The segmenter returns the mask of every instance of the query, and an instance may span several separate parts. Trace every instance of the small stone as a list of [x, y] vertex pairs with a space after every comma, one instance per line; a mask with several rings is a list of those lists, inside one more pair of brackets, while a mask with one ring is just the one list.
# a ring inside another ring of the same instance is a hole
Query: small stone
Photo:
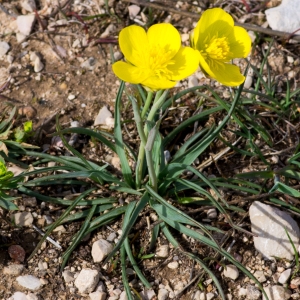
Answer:
[[19, 245], [11, 245], [8, 249], [8, 254], [9, 254], [11, 258], [17, 262], [24, 262], [26, 253], [25, 254], [25, 250]]
[[113, 245], [107, 241], [103, 239], [99, 239], [99, 240], [94, 242], [92, 248], [92, 255], [94, 262], [101, 262], [113, 249]]
[[24, 276], [18, 276], [16, 279], [19, 285], [27, 289], [35, 291], [39, 289], [42, 285], [39, 279], [36, 277], [32, 275], [26, 275]]
[[189, 41], [190, 35], [188, 33], [184, 33], [182, 34], [181, 35], [181, 39], [182, 43]]
[[121, 60], [123, 58], [123, 54], [119, 51], [115, 51], [117, 52], [114, 52], [114, 60], [117, 61]]
[[[269, 299], [270, 300], [286, 300], [290, 298], [290, 294], [288, 290], [286, 290], [283, 286], [275, 285], [273, 286], [264, 287], [264, 289]], [[263, 300], [266, 300], [266, 298], [263, 294]]]
[[179, 265], [180, 264], [176, 261], [172, 262], [171, 261], [168, 265], [167, 264], [168, 268], [173, 269], [177, 269]]
[[259, 289], [252, 285], [248, 285], [247, 288], [247, 297], [246, 299], [252, 300], [256, 300], [261, 299], [261, 293]]
[[4, 41], [0, 41], [0, 57], [4, 56], [4, 55], [9, 51], [10, 47], [8, 43]]
[[156, 256], [162, 258], [167, 258], [169, 255], [169, 246], [167, 245], [163, 245], [159, 246], [159, 247], [156, 252]]
[[19, 31], [16, 35], [17, 41], [19, 43], [21, 43], [25, 41], [27, 37], [28, 36], [20, 32]]
[[210, 300], [214, 298], [215, 297], [214, 293], [207, 293], [206, 296], [206, 300]]
[[150, 289], [145, 289], [147, 290], [143, 290], [141, 293], [140, 291], [140, 296], [141, 294], [142, 299], [150, 299], [148, 300], [154, 299], [156, 295], [154, 291], [155, 290]]
[[266, 204], [256, 201], [250, 206], [249, 212], [252, 232], [256, 235], [253, 239], [255, 248], [266, 257], [272, 261], [276, 257], [291, 260], [294, 258], [293, 248], [285, 231], [286, 229], [296, 248], [298, 248], [299, 244], [300, 231], [297, 224], [290, 215], [285, 212]]
[[266, 281], [267, 280], [265, 276], [263, 271], [257, 270], [259, 271], [257, 271], [253, 274], [257, 279], [258, 281], [262, 283]]
[[76, 97], [77, 96], [73, 94], [69, 94], [68, 96], [68, 100], [74, 100]]
[[300, 25], [300, 19], [299, 0], [283, 0], [279, 6], [275, 7], [265, 10], [266, 17], [269, 24], [272, 29], [275, 30], [291, 33], [299, 29]]
[[89, 294], [90, 300], [104, 300], [106, 299], [106, 295], [108, 295], [104, 292], [96, 291], [94, 292]]
[[66, 230], [64, 226], [62, 225], [60, 225], [54, 229], [53, 232], [62, 232], [60, 233], [65, 232], [66, 232]]
[[68, 270], [64, 270], [66, 271], [63, 271], [62, 275], [64, 279], [65, 282], [68, 283], [73, 281], [74, 279], [74, 273]]
[[37, 73], [41, 71], [42, 71], [43, 67], [44, 69], [44, 64], [42, 62], [40, 57], [37, 57], [34, 61], [34, 71]]
[[39, 297], [32, 293], [28, 293], [27, 296], [27, 300], [39, 300]]
[[91, 71], [94, 70], [97, 60], [93, 57], [91, 57], [89, 58], [81, 64], [82, 69], [83, 68]]
[[233, 280], [236, 280], [238, 278], [239, 274], [239, 272], [236, 266], [231, 264], [230, 265], [226, 265], [226, 268], [224, 270], [224, 276]]
[[291, 274], [292, 269], [291, 271], [291, 269], [288, 269], [283, 272], [281, 274], [278, 280], [278, 282], [282, 284], [283, 285], [287, 282]]
[[99, 280], [99, 273], [97, 270], [87, 269], [82, 269], [76, 279], [74, 284], [78, 289], [80, 293], [91, 293], [97, 285]]
[[215, 219], [217, 216], [217, 210], [214, 208], [210, 209], [207, 211], [207, 217], [210, 219]]
[[16, 226], [20, 226], [21, 227], [25, 226], [30, 227], [32, 225], [33, 221], [33, 217], [31, 213], [29, 212], [19, 212], [15, 214], [14, 215], [14, 219]]
[[126, 294], [126, 291], [123, 291], [120, 295], [119, 300], [128, 300], [128, 298]]
[[116, 26], [112, 24], [110, 24], [100, 36], [102, 38], [108, 37], [109, 36], [115, 32], [116, 30]]
[[194, 75], [192, 75], [188, 77], [188, 88], [190, 88], [195, 87], [199, 85], [198, 78]]
[[300, 284], [300, 277], [296, 277], [292, 279], [290, 283], [291, 283], [291, 285], [298, 287]]
[[26, 207], [36, 207], [37, 203], [36, 197], [26, 197], [28, 198], [23, 198], [23, 202]]
[[34, 12], [32, 11], [36, 10], [36, 5], [34, 0], [23, 0], [21, 4], [22, 8], [23, 8], [29, 12]]
[[17, 17], [17, 25], [20, 33], [25, 34], [23, 35], [28, 36], [31, 32], [32, 29], [35, 21], [35, 16], [34, 14], [30, 14], [28, 15], [21, 15]]
[[7, 300], [28, 300], [28, 299], [26, 294], [21, 292], [16, 292]]
[[115, 120], [112, 117], [112, 113], [110, 112], [106, 106], [105, 106], [101, 108], [98, 114], [95, 119], [94, 123], [95, 127], [97, 125], [101, 125], [105, 127], [105, 126], [112, 125], [111, 122], [111, 120]]
[[20, 264], [13, 264], [9, 265], [3, 268], [3, 274], [12, 275], [17, 276], [21, 274], [24, 268], [24, 265]]
[[131, 20], [132, 18], [132, 20], [137, 16], [140, 11], [141, 8], [137, 5], [133, 4], [133, 5], [128, 6], [129, 16]]
[[158, 294], [158, 298], [156, 299], [160, 300], [164, 300], [168, 299], [168, 297], [169, 291], [165, 289], [159, 289]]
[[112, 234], [111, 232], [107, 238], [107, 241], [112, 242], [116, 239], [117, 236], [115, 232], [112, 232]]

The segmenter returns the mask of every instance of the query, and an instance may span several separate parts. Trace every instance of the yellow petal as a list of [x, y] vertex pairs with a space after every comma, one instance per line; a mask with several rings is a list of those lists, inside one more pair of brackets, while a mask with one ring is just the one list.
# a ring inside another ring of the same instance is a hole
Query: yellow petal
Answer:
[[225, 85], [230, 86], [237, 86], [243, 83], [245, 79], [245, 77], [241, 74], [240, 69], [236, 66], [227, 63], [217, 62], [219, 61], [208, 60], [206, 61], [201, 54], [199, 54], [199, 58], [200, 66], [205, 75], [214, 79]]
[[120, 48], [126, 59], [128, 61], [135, 66], [146, 67], [148, 66], [149, 56], [149, 48], [147, 35], [145, 31], [141, 26], [131, 25], [121, 30], [119, 37], [119, 42]]
[[149, 76], [149, 72], [147, 72], [147, 70], [136, 67], [128, 63], [120, 61], [116, 62], [112, 66], [113, 71], [117, 77], [118, 77], [122, 80], [133, 84], [137, 84], [142, 82], [143, 81]]
[[221, 8], [212, 8], [214, 9], [209, 9], [204, 12], [200, 18], [198, 22], [192, 35], [193, 43], [198, 50], [203, 50], [204, 44], [206, 38], [212, 38], [217, 33], [218, 37], [227, 36], [233, 30], [234, 22], [233, 18]]
[[157, 24], [150, 27], [147, 33], [149, 43], [150, 51], [159, 51], [161, 55], [165, 57], [165, 61], [171, 60], [179, 50], [181, 46], [181, 38], [179, 33], [176, 28], [172, 25], [167, 23], [160, 23], [162, 24]]
[[178, 52], [173, 59], [174, 63], [169, 65], [168, 68], [172, 73], [171, 78], [172, 76], [172, 80], [178, 81], [183, 79], [189, 76], [194, 73], [197, 69], [199, 64], [199, 59], [196, 51], [193, 49], [189, 47], [182, 47]]
[[173, 87], [176, 85], [176, 81], [171, 81], [166, 78], [162, 77], [154, 76], [150, 76], [152, 77], [149, 77], [145, 80], [140, 83], [154, 91], [164, 89], [168, 89]]
[[251, 49], [251, 39], [247, 31], [243, 28], [238, 26], [234, 26], [234, 28], [233, 35], [229, 38], [230, 48], [230, 49], [232, 56], [230, 59], [237, 58], [246, 58], [249, 53]]

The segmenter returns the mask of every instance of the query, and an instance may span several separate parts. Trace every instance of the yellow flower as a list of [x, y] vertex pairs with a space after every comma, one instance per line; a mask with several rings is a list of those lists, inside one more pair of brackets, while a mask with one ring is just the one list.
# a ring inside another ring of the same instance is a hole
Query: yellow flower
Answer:
[[174, 87], [176, 82], [194, 73], [198, 67], [199, 62], [197, 52], [189, 47], [181, 47], [181, 38], [179, 33], [175, 27], [170, 24], [163, 23], [151, 26], [147, 32], [140, 26], [133, 25], [125, 28], [120, 32], [119, 39], [119, 45], [125, 57], [126, 62], [120, 61], [114, 63], [112, 67], [115, 74], [124, 81], [134, 84], [141, 84], [153, 90], [166, 89]]
[[223, 10], [219, 8], [213, 8], [205, 11], [198, 22], [191, 36], [191, 44], [194, 49], [198, 50], [200, 67], [204, 73], [210, 77], [215, 79], [221, 83], [228, 86], [237, 86], [244, 82], [245, 78], [240, 72], [239, 67], [230, 64], [230, 61], [235, 58], [241, 58], [245, 57], [249, 54], [251, 47], [251, 40], [246, 30], [241, 27], [235, 26], [233, 18]]

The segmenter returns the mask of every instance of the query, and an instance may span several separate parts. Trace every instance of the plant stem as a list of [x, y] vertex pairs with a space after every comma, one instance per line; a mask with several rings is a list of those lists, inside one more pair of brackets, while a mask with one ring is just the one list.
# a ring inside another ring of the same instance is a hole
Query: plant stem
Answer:
[[[137, 162], [136, 171], [136, 184], [137, 188], [141, 187], [142, 178], [143, 174], [143, 166], [145, 155], [145, 151], [146, 151], [145, 147], [147, 140], [148, 136], [148, 132], [147, 123], [152, 121], [157, 111], [163, 104], [166, 98], [168, 91], [158, 91], [154, 100], [153, 105], [151, 108], [144, 126], [143, 134], [141, 133], [142, 119], [137, 104], [133, 98], [131, 98], [133, 105], [134, 113], [138, 131], [141, 139], [141, 144], [140, 144]], [[150, 153], [146, 155], [147, 164], [151, 181], [153, 188], [157, 185], [157, 181], [152, 160], [151, 151], [148, 152]], [[148, 92], [147, 101], [146, 99], [145, 107], [147, 102], [150, 97], [149, 94], [152, 92]], [[152, 101], [153, 92], [151, 95], [151, 99]], [[151, 100], [148, 106], [149, 107]], [[142, 139], [145, 139], [144, 142]], [[143, 110], [144, 112], [145, 106]]]
[[153, 93], [152, 91], [148, 91], [147, 97], [145, 103], [144, 107], [141, 114], [141, 118], [144, 119], [144, 117], [148, 110], [151, 103], [153, 97]]

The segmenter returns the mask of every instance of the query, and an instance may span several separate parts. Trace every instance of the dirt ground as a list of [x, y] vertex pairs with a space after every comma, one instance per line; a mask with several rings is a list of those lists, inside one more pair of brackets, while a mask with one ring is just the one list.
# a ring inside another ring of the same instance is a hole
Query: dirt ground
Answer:
[[[40, 20], [36, 21], [30, 35], [20, 42], [17, 38], [18, 27], [16, 21], [16, 16], [30, 14], [21, 6], [22, 0], [1, 0], [0, 5], [0, 41], [6, 41], [10, 47], [9, 52], [0, 58], [1, 110], [9, 103], [17, 106], [23, 121], [32, 120], [36, 134], [31, 142], [41, 147], [52, 142], [48, 134], [55, 132], [55, 119], [58, 114], [61, 126], [65, 128], [70, 127], [72, 121], [78, 121], [81, 127], [91, 127], [100, 109], [105, 105], [112, 113], [119, 85], [119, 81], [112, 72], [111, 66], [113, 59], [121, 59], [117, 41], [118, 32], [125, 26], [135, 22], [129, 16], [128, 7], [131, 2], [112, 0], [107, 2], [100, 0], [51, 1], [45, 0], [36, 1]], [[27, 299], [93, 299], [86, 295], [80, 295], [74, 285], [74, 281], [65, 282], [60, 271], [61, 251], [49, 243], [45, 243], [32, 260], [23, 262], [24, 268], [22, 274], [32, 274], [43, 280], [43, 286], [40, 290], [32, 292], [21, 288], [15, 281], [16, 276], [3, 273], [3, 268], [15, 262], [8, 256], [7, 247], [12, 244], [17, 244], [23, 247], [28, 258], [41, 236], [31, 228], [14, 228], [10, 220], [11, 214], [3, 213], [0, 222], [0, 299], [9, 299], [16, 291], [23, 291], [28, 295]], [[175, 297], [174, 291], [183, 291], [177, 299], [202, 299], [192, 297], [198, 289], [196, 275], [199, 267], [169, 246], [169, 257], [161, 260], [156, 258], [142, 261], [143, 272], [153, 285], [154, 296], [148, 295], [142, 299], [163, 299], [156, 296], [162, 287], [170, 291], [168, 300]], [[120, 294], [124, 290], [119, 269], [111, 270], [93, 262], [91, 252], [92, 243], [100, 238], [106, 239], [113, 231], [118, 238], [122, 220], [103, 228], [86, 239], [73, 253], [66, 269], [75, 275], [84, 267], [101, 271], [100, 279], [105, 285], [108, 300], [121, 299]], [[299, 49], [296, 44], [285, 43], [275, 40], [268, 60], [276, 79], [277, 89], [285, 93], [286, 79], [290, 80], [292, 89], [299, 87]], [[183, 11], [197, 12], [213, 6], [225, 8], [232, 13], [237, 21], [246, 20], [260, 26], [266, 21], [259, 13], [263, 13], [264, 7], [252, 14], [247, 12], [242, 2], [232, 1], [213, 3], [209, 1], [159, 1], [168, 7], [176, 7]], [[253, 270], [270, 270], [267, 284], [276, 282], [272, 275], [280, 266], [280, 262], [275, 266], [270, 262], [265, 262], [254, 249], [252, 238], [242, 232], [231, 250], [243, 263]], [[196, 20], [186, 16], [156, 9], [142, 9], [137, 18], [142, 23], [145, 18], [155, 23], [170, 20], [183, 34], [184, 44], [189, 43], [184, 34], [189, 33]], [[256, 285], [242, 274], [234, 281], [221, 276], [221, 271], [215, 270], [229, 299], [242, 299], [246, 297], [239, 294], [240, 289]], [[46, 215], [54, 219], [62, 213], [62, 207], [45, 204], [28, 204], [27, 196], [23, 195], [18, 204], [21, 210], [34, 212], [37, 216]], [[71, 240], [72, 235], [78, 231], [80, 224], [75, 222], [65, 226], [66, 231], [53, 233], [52, 237], [65, 248]], [[255, 44], [250, 58], [252, 63], [259, 67], [262, 60], [262, 52], [266, 50], [267, 40]], [[230, 90], [199, 74], [198, 84], [209, 84], [226, 99]], [[210, 252], [194, 241], [181, 237], [182, 244], [204, 256], [210, 256]], [[147, 244], [150, 235], [142, 216], [140, 222], [135, 229], [140, 231], [141, 241], [135, 246], [140, 247]], [[205, 294], [215, 293], [214, 299], [218, 299], [216, 286], [205, 275], [201, 282]], [[35, 72], [31, 54], [36, 52], [44, 66], [40, 72]], [[143, 289], [136, 276], [129, 271], [128, 275], [134, 288], [139, 292]], [[230, 167], [230, 159], [219, 166], [223, 173], [234, 171], [237, 161]], [[179, 262], [179, 267], [171, 270], [167, 264], [173, 261]], [[289, 292], [295, 294], [294, 299], [300, 299], [298, 287]], [[160, 236], [158, 248], [169, 243]], [[83, 22], [82, 16], [99, 16]], [[178, 89], [188, 86], [189, 82], [185, 80]], [[246, 63], [239, 60], [239, 64], [244, 70]], [[248, 162], [241, 163], [240, 170], [247, 166]], [[270, 5], [277, 5], [279, 1], [273, 1]], [[145, 212], [143, 216], [150, 218], [149, 213]], [[199, 216], [205, 216], [204, 212], [199, 212]], [[61, 10], [67, 15], [65, 20]], [[93, 159], [98, 153], [92, 153]], [[263, 299], [259, 297], [246, 299]], [[249, 219], [245, 224], [249, 227]]]

